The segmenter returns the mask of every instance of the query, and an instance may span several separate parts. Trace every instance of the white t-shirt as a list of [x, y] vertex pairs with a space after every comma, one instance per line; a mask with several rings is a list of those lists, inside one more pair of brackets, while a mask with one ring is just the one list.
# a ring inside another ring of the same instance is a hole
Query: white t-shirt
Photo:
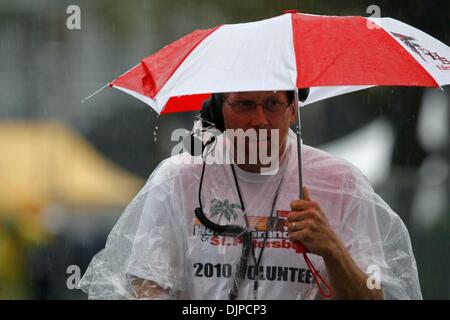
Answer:
[[[106, 248], [94, 258], [80, 285], [93, 298], [130, 297], [127, 278], [130, 274], [156, 283], [163, 288], [168, 289], [172, 297], [186, 299], [228, 299], [242, 251], [242, 245], [237, 238], [219, 236], [201, 224], [195, 216], [194, 211], [199, 205], [199, 186], [202, 164], [186, 164], [194, 159], [189, 155], [184, 154], [166, 159], [152, 174], [144, 187], [127, 208], [109, 236]], [[303, 182], [310, 190], [310, 197], [320, 204], [330, 223], [364, 273], [370, 265], [376, 265], [381, 271], [381, 281], [387, 298], [408, 299], [421, 299], [416, 266], [407, 230], [401, 220], [373, 190], [361, 172], [348, 162], [311, 147], [304, 145], [302, 150]], [[244, 171], [234, 166], [248, 221], [252, 232], [256, 259], [260, 254], [265, 231], [268, 235], [259, 268], [259, 285], [256, 295], [256, 299], [315, 299], [321, 297], [301, 253], [297, 253], [287, 236], [286, 218], [292, 201], [299, 197], [297, 154], [295, 136], [289, 135], [286, 156], [277, 175], [261, 175]], [[221, 225], [234, 224], [246, 226], [230, 164], [210, 164], [206, 166], [201, 195], [204, 212], [209, 219]], [[245, 275], [239, 287], [239, 299], [254, 299], [255, 262], [250, 254]], [[325, 279], [329, 280], [323, 260], [320, 256], [308, 254], [311, 261]], [[267, 224], [276, 192], [280, 186], [269, 229]]]

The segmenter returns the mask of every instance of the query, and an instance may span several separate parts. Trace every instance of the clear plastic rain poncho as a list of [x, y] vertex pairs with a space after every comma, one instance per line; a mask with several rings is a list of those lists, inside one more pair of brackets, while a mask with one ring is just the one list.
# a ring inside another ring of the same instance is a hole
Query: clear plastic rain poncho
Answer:
[[[220, 225], [233, 224], [245, 227], [247, 219], [253, 250], [243, 271], [241, 261], [243, 244], [242, 237], [222, 236], [203, 225], [196, 217], [194, 211], [199, 205], [199, 185], [203, 166], [201, 158], [185, 153], [164, 160], [153, 172], [144, 186], [127, 207], [109, 235], [105, 248], [94, 257], [80, 283], [80, 287], [92, 299], [229, 299], [232, 290], [238, 288], [236, 299], [322, 299], [302, 254], [296, 253], [295, 246], [288, 239], [287, 218], [291, 202], [299, 197], [296, 135], [290, 130], [286, 151], [276, 175], [263, 175], [244, 171], [234, 166], [246, 213], [242, 209], [230, 164], [217, 164], [213, 161], [205, 166], [201, 197], [204, 213], [212, 221]], [[398, 215], [376, 194], [365, 176], [354, 166], [346, 161], [314, 148], [302, 145], [303, 183], [310, 191], [311, 199], [320, 204], [330, 223], [358, 266], [366, 273], [378, 270], [385, 299], [422, 299], [417, 269], [407, 229]], [[329, 280], [323, 258], [313, 254], [307, 255], [323, 278]], [[227, 139], [221, 135], [210, 157], [223, 156]], [[243, 277], [237, 281], [237, 269]], [[254, 267], [259, 259], [258, 270]], [[253, 284], [258, 280], [258, 288]]]

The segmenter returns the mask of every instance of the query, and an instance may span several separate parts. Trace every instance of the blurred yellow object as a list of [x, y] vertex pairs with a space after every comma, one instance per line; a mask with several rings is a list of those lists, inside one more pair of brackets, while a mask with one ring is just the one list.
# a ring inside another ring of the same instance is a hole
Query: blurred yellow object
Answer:
[[51, 204], [62, 205], [66, 207], [99, 208], [120, 207], [129, 202], [144, 183], [142, 179], [129, 173], [115, 165], [100, 154], [81, 136], [67, 127], [57, 122], [0, 122], [0, 212], [9, 213], [29, 211], [30, 207], [41, 210]]
[[7, 299], [21, 299], [26, 297], [25, 270], [25, 253], [28, 245], [26, 242], [18, 232], [17, 227], [12, 221], [5, 222], [0, 220], [0, 296], [0, 300]]
[[29, 294], [26, 274], [28, 269], [25, 263], [27, 252], [38, 245], [47, 246], [52, 243], [52, 238], [42, 221], [42, 214], [50, 207], [64, 208], [71, 212], [79, 213], [100, 211], [118, 213], [114, 208], [122, 209], [132, 198], [144, 183], [142, 179], [129, 173], [115, 165], [100, 154], [80, 135], [62, 124], [55, 122], [0, 122], [0, 273], [0, 299], [20, 299], [27, 298]]

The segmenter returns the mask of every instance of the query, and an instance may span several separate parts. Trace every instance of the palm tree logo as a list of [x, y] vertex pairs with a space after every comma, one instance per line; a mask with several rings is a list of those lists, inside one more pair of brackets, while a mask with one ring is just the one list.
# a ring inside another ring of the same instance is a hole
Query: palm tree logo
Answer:
[[410, 36], [405, 35], [397, 33], [391, 32], [394, 36], [398, 38], [409, 48], [415, 53], [418, 54], [426, 63], [426, 61], [421, 54], [417, 49], [422, 47], [416, 43], [412, 42], [415, 41], [416, 41], [416, 39]]
[[231, 222], [231, 218], [235, 220], [239, 217], [235, 210], [236, 209], [242, 210], [241, 206], [240, 205], [236, 203], [231, 203], [227, 198], [223, 201], [217, 199], [213, 199], [211, 202], [211, 209], [210, 207], [211, 215], [212, 217], [217, 216], [224, 216], [227, 220], [227, 221]]

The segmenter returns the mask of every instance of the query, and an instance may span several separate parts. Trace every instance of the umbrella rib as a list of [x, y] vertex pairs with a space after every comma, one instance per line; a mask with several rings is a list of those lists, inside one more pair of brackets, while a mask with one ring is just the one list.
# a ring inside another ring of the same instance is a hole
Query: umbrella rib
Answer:
[[81, 103], [83, 103], [91, 98], [107, 87], [109, 86], [109, 83], [106, 84], [102, 87], [87, 97], [82, 100]]

